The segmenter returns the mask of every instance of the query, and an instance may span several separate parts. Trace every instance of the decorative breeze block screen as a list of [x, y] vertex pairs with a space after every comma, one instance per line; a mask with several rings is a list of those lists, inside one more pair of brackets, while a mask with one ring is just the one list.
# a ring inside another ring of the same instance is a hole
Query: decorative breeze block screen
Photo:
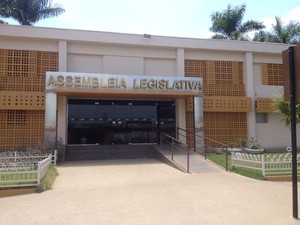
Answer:
[[270, 64], [262, 64], [262, 83], [263, 85], [282, 86], [284, 85], [283, 70], [283, 65], [281, 64], [272, 64], [268, 63]]
[[190, 134], [193, 134], [194, 130], [194, 113], [192, 112], [186, 112], [186, 131], [187, 129], [186, 138], [186, 142], [189, 147], [192, 148], [194, 147], [194, 136]]
[[[247, 138], [247, 116], [246, 112], [252, 111], [252, 100], [246, 97], [245, 86], [243, 80], [243, 62], [232, 61], [190, 60], [185, 60], [185, 77], [203, 77], [204, 109], [204, 136], [213, 140], [225, 143], [241, 138]], [[189, 129], [187, 123], [187, 129]]]
[[32, 147], [36, 145], [43, 140], [44, 136], [44, 111], [42, 110], [28, 111], [30, 110], [0, 110], [0, 150], [13, 150], [20, 149], [24, 150], [24, 148]]
[[46, 71], [58, 71], [58, 52], [48, 52], [25, 50], [0, 49], [0, 134], [0, 150], [12, 150], [34, 146], [44, 139], [44, 101], [45, 77]]
[[54, 52], [43, 52], [24, 50], [14, 50], [0, 49], [0, 91], [34, 91], [43, 92], [45, 88], [45, 75], [46, 71], [58, 71], [58, 53]]
[[243, 62], [225, 61], [214, 61], [192, 60], [185, 60], [185, 77], [203, 77], [203, 89], [204, 95], [215, 96], [245, 96], [245, 87], [243, 83]]
[[45, 98], [44, 92], [17, 92], [19, 91], [13, 92], [8, 92], [0, 91], [0, 103], [1, 109], [12, 109], [33, 110], [44, 110], [45, 108], [44, 98]]
[[[247, 138], [247, 113], [229, 112], [204, 112], [204, 133], [205, 137], [227, 144], [240, 138]], [[209, 146], [219, 147], [221, 146], [214, 146], [214, 143], [209, 143]]]
[[238, 97], [232, 96], [234, 97], [213, 96], [207, 97], [209, 96], [204, 96], [203, 101], [203, 111], [206, 112], [251, 112], [252, 110], [252, 99], [248, 97]]
[[273, 113], [276, 109], [275, 105], [274, 104], [273, 99], [267, 98], [257, 98], [256, 101], [256, 112], [263, 113]]

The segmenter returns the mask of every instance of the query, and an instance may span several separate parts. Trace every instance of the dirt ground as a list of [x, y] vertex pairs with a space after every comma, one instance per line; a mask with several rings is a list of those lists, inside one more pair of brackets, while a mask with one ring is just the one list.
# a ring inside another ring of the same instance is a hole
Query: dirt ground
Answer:
[[221, 170], [213, 172], [185, 174], [154, 159], [139, 160], [92, 161], [86, 162], [69, 162], [58, 166], [59, 175], [52, 190], [39, 194], [31, 194], [0, 198], [0, 224], [11, 225], [15, 224], [30, 225], [119, 225], [224, 225], [279, 225], [300, 224], [300, 221], [292, 218], [292, 187], [290, 182], [275, 182], [254, 180]]

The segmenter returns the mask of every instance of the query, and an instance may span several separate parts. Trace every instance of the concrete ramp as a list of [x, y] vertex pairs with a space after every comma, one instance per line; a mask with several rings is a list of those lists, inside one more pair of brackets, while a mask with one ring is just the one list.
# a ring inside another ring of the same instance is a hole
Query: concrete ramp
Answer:
[[[173, 150], [173, 161], [172, 158], [172, 149], [170, 145], [166, 144], [167, 145], [159, 145], [155, 146], [155, 147], [160, 155], [164, 158], [164, 162], [168, 164], [173, 164], [172, 166], [185, 172], [187, 171], [187, 154], [183, 147], [179, 145], [174, 145]], [[192, 173], [218, 173], [223, 172], [223, 170], [215, 165], [206, 160], [200, 155], [194, 152], [195, 151], [190, 151], [189, 158], [189, 172]]]

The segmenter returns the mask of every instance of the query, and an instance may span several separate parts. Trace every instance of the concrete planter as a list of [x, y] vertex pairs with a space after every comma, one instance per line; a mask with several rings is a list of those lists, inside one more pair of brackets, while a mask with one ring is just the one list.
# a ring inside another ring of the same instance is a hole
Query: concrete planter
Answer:
[[264, 149], [260, 148], [261, 149], [257, 149], [245, 148], [245, 151], [248, 153], [255, 154], [259, 154], [264, 153]]
[[242, 148], [228, 148], [228, 152], [242, 152]]

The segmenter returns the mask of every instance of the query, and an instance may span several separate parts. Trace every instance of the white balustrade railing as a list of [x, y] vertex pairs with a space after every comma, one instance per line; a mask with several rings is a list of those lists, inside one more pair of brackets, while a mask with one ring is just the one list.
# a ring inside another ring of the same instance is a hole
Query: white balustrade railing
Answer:
[[[277, 154], [273, 153], [265, 154], [250, 154], [246, 153], [232, 152], [231, 154], [232, 166], [234, 166], [248, 168], [262, 171], [263, 176], [264, 175], [285, 174], [291, 174], [292, 168], [292, 158], [291, 153], [287, 153]], [[297, 162], [300, 163], [300, 154], [298, 154], [297, 157]], [[300, 169], [298, 165], [298, 167], [298, 172]]]
[[45, 175], [51, 163], [51, 159], [52, 157], [53, 156], [49, 155], [50, 156], [42, 161], [38, 162], [37, 177], [37, 184], [39, 185], [41, 180]]
[[[43, 156], [21, 156], [16, 154], [15, 157], [7, 156], [10, 160], [3, 160], [3, 155], [1, 156], [0, 167], [0, 188], [15, 187], [24, 187], [35, 186], [39, 185], [41, 180], [45, 175], [51, 163], [56, 162], [57, 156], [57, 151], [52, 155], [48, 154], [46, 158]], [[33, 161], [27, 161], [30, 157]], [[26, 159], [23, 161], [18, 161], [22, 159]], [[15, 160], [11, 159], [14, 158]]]
[[[41, 153], [37, 151], [32, 152], [32, 151], [25, 152], [19, 151], [7, 151], [5, 152], [0, 152], [0, 163], [7, 162], [33, 162], [37, 163], [37, 162], [41, 161], [49, 156], [49, 154], [47, 153]], [[57, 150], [54, 150], [51, 157], [52, 157], [52, 162], [55, 166], [56, 165], [57, 159]]]

